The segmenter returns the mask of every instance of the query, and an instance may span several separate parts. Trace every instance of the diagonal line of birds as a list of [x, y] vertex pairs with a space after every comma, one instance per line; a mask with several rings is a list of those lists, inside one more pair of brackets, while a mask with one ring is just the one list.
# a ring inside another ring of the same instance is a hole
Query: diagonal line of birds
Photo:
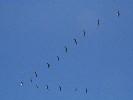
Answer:
[[[57, 91], [62, 92], [63, 92], [63, 86], [62, 85], [58, 85], [57, 88], [58, 88]], [[77, 38], [73, 38], [73, 43], [77, 46], [79, 41], [78, 40]], [[67, 54], [69, 50], [68, 46], [65, 45], [64, 48], [64, 52]], [[83, 30], [82, 33], [82, 37], [84, 37], [85, 38], [87, 33], [86, 30]], [[49, 70], [51, 68], [51, 64], [48, 62], [46, 62], [46, 65]], [[49, 85], [47, 84], [44, 86], [45, 90], [49, 91]], [[116, 16], [119, 17], [120, 16], [120, 12], [118, 9], [116, 12]], [[34, 78], [38, 78], [38, 74], [35, 70], [34, 74]], [[24, 86], [24, 81], [21, 80], [19, 84], [20, 84], [21, 87]], [[84, 93], [87, 94], [88, 93], [88, 89], [87, 86], [84, 90]], [[97, 26], [100, 26], [100, 20], [98, 17], [97, 22]], [[56, 58], [59, 63], [60, 60], [60, 56], [58, 55], [57, 54]], [[32, 85], [33, 83], [33, 78], [29, 78], [31, 79], [29, 80]], [[79, 90], [76, 86], [74, 89], [75, 93], [76, 92]], [[38, 89], [40, 86], [37, 84], [33, 85]]]

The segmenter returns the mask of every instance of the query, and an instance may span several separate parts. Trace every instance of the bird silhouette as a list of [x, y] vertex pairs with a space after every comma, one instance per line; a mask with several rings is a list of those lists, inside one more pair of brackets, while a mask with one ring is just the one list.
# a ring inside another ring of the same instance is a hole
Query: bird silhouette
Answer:
[[60, 59], [58, 55], [57, 58], [58, 62]]
[[24, 86], [22, 85], [24, 84], [21, 80], [20, 85], [20, 86]]
[[85, 91], [86, 91], [86, 95], [88, 91], [87, 87]]
[[98, 18], [97, 22], [97, 26], [101, 25], [100, 24], [100, 20]]
[[83, 31], [83, 35], [85, 38], [86, 34], [86, 31], [84, 29]]
[[65, 51], [67, 54], [68, 50], [68, 49], [65, 45], [64, 49], [65, 47]]
[[45, 88], [47, 91], [49, 89], [48, 85], [46, 85]]
[[35, 74], [36, 79], [38, 76], [36, 71]]
[[61, 93], [62, 89], [62, 88], [59, 84], [59, 90]]
[[36, 83], [36, 88], [40, 88], [39, 87]]
[[75, 88], [74, 91], [78, 91], [78, 88]]
[[77, 39], [75, 38], [73, 39], [76, 45], [77, 45]]
[[117, 14], [118, 18], [120, 15], [120, 11], [118, 9]]
[[31, 84], [33, 81], [31, 78], [30, 80]]
[[48, 62], [46, 63], [48, 68], [50, 68], [50, 64]]

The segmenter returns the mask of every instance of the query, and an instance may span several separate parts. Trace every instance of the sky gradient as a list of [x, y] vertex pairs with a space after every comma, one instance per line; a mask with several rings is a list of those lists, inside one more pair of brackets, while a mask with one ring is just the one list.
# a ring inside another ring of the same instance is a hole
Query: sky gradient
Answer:
[[[133, 44], [133, 28], [132, 30], [133, 22], [133, 1], [131, 0], [60, 0], [0, 0], [0, 100], [71, 100], [133, 100]], [[120, 9], [120, 17], [116, 16], [116, 11]], [[77, 47], [74, 43], [73, 38], [77, 39], [78, 44]], [[65, 53], [64, 46], [68, 46], [68, 51], [69, 52]], [[48, 70], [46, 62], [50, 62], [51, 66]], [[100, 27], [97, 26], [97, 19], [100, 19]], [[50, 89], [46, 91], [45, 87], [48, 83]], [[58, 87], [60, 84], [62, 87], [62, 92], [59, 91]], [[86, 32], [86, 37], [83, 36], [83, 30], [87, 31]], [[37, 79], [34, 74], [35, 70], [38, 74]], [[86, 87], [88, 89], [88, 93], [86, 95], [85, 91]], [[56, 56], [60, 56], [60, 61], [58, 61]], [[23, 86], [19, 86], [21, 81], [23, 81]], [[40, 87], [36, 89], [36, 83]], [[74, 91], [75, 87], [79, 90]], [[30, 83], [30, 79], [34, 80]]]

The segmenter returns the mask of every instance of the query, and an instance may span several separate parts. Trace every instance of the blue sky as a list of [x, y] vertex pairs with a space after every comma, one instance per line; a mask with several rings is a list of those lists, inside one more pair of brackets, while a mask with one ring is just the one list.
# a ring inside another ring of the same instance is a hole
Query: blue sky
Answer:
[[[133, 15], [132, 11], [133, 7], [133, 0], [109, 0], [111, 1], [103, 0], [37, 0], [39, 1], [31, 0], [0, 0], [0, 69], [0, 99], [3, 100], [50, 100], [119, 100], [133, 100], [133, 67], [133, 45], [132, 47], [133, 39], [133, 29], [132, 31], [133, 21], [132, 22]], [[76, 38], [78, 42], [77, 46], [73, 43], [73, 38]], [[120, 10], [120, 15], [118, 18], [116, 15], [116, 10]], [[97, 21], [98, 17], [100, 20], [100, 25], [101, 26], [97, 27]], [[68, 46], [68, 53], [65, 53], [64, 46]], [[51, 65], [50, 69], [47, 68], [46, 62], [49, 62]], [[62, 92], [59, 92], [58, 87], [60, 84], [62, 87]], [[44, 86], [48, 84], [50, 89], [47, 91]], [[83, 37], [83, 30], [86, 30], [86, 37]], [[35, 70], [38, 74], [38, 76], [36, 79], [34, 74]], [[60, 56], [60, 61], [57, 61], [56, 55]], [[21, 81], [24, 82], [23, 86], [19, 86]], [[88, 90], [88, 94], [85, 93], [85, 88], [89, 89]], [[33, 83], [29, 83], [31, 78], [33, 79]], [[78, 92], [73, 90], [78, 87]], [[35, 87], [36, 83], [39, 87], [38, 89]]]

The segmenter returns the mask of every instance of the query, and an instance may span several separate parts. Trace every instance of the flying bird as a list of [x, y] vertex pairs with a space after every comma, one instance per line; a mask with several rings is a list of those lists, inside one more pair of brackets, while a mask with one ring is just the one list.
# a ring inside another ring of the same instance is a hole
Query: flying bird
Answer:
[[59, 84], [59, 90], [61, 93], [62, 88]]
[[76, 45], [77, 45], [77, 39], [75, 38], [73, 39]]
[[67, 54], [68, 50], [68, 49], [65, 45], [64, 49], [65, 47], [65, 51]]
[[101, 25], [100, 24], [100, 20], [98, 18], [97, 22], [97, 26]]
[[86, 95], [88, 91], [87, 87], [85, 91], [86, 91]]
[[84, 29], [83, 31], [83, 35], [85, 38], [86, 34], [86, 31]]
[[48, 68], [50, 68], [50, 64], [48, 62], [46, 63]]
[[40, 88], [39, 87], [36, 83], [36, 88]]
[[120, 15], [120, 11], [118, 9], [117, 14], [118, 18]]
[[20, 86], [24, 86], [22, 85], [24, 84], [21, 80], [20, 85]]
[[45, 87], [45, 89], [47, 89], [48, 91], [49, 88], [47, 84]]
[[37, 76], [37, 72], [35, 72], [35, 76], [37, 79], [38, 74]]
[[75, 88], [74, 91], [78, 91], [78, 88]]
[[33, 81], [31, 78], [30, 80], [31, 84]]
[[60, 59], [58, 55], [57, 58], [58, 62]]

